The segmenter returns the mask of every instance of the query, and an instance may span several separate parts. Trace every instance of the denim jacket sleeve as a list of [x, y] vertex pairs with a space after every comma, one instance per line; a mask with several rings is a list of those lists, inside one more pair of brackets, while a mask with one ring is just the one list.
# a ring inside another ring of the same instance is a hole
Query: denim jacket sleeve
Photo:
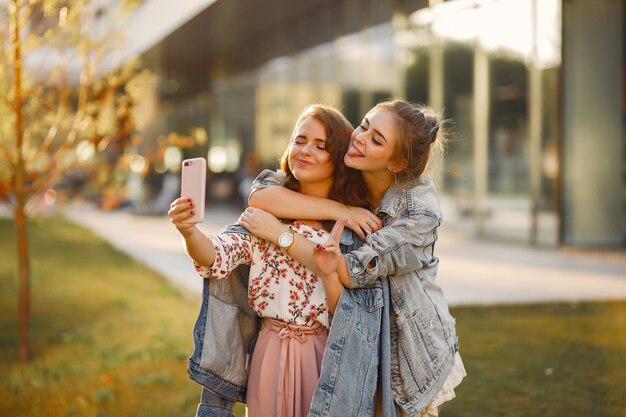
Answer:
[[260, 189], [265, 188], [272, 186], [285, 186], [286, 178], [282, 170], [274, 171], [266, 169], [259, 173], [253, 182], [251, 194]]
[[371, 284], [378, 278], [418, 271], [436, 261], [434, 254], [434, 245], [437, 239], [437, 228], [440, 224], [440, 220], [437, 216], [422, 212], [399, 217], [368, 237], [366, 243], [360, 248], [345, 255], [346, 260], [350, 275], [351, 287], [358, 288]]

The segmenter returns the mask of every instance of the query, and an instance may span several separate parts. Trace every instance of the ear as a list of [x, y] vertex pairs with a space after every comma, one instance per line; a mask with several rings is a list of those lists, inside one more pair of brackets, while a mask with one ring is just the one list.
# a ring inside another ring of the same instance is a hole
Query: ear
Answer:
[[391, 162], [388, 167], [388, 170], [394, 173], [400, 172], [406, 168], [408, 164], [408, 160], [406, 158], [402, 158], [398, 160]]

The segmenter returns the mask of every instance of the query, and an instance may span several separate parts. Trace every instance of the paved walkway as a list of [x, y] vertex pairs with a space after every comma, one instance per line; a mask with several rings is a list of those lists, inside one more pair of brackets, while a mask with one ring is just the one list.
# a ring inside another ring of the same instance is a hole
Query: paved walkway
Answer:
[[[463, 305], [505, 303], [520, 303], [550, 301], [568, 301], [618, 299], [626, 299], [626, 253], [545, 249], [540, 249], [488, 241], [478, 241], [445, 226], [441, 228], [437, 249], [440, 260], [439, 281], [451, 305]], [[201, 280], [196, 274], [191, 262], [183, 250], [179, 235], [166, 216], [140, 216], [122, 211], [105, 212], [89, 209], [70, 208], [66, 210], [67, 218], [85, 226], [110, 242], [114, 246], [145, 264], [171, 281], [190, 296], [201, 292]], [[199, 226], [205, 233], [216, 233], [224, 225], [234, 222], [238, 217], [239, 213], [230, 208], [207, 208], [206, 221]]]

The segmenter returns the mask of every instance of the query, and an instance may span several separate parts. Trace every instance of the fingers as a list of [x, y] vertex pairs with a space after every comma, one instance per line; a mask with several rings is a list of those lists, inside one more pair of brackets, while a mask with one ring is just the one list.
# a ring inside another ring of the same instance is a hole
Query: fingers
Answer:
[[372, 214], [372, 215], [367, 221], [368, 225], [370, 225], [374, 232], [375, 231], [379, 230], [382, 228], [383, 224], [382, 225], [382, 220], [376, 216]]
[[381, 229], [382, 225], [382, 221], [377, 217], [372, 215], [365, 218], [364, 221], [365, 224], [361, 223], [361, 227], [365, 230], [371, 232], [369, 233], [373, 233]]
[[315, 247], [315, 251], [324, 254], [341, 254], [340, 249], [338, 243], [333, 241], [330, 241], [324, 244], [316, 244]]
[[382, 221], [374, 214], [364, 209], [358, 208], [357, 214], [348, 216], [348, 221], [346, 226], [353, 230], [358, 235], [361, 240], [365, 240], [368, 235], [382, 229]]
[[366, 238], [366, 233], [363, 229], [363, 228], [358, 225], [355, 226], [350, 228], [357, 234], [360, 239], [364, 241]]
[[237, 224], [244, 227], [250, 231], [250, 224], [247, 220], [243, 218], [243, 215], [238, 219]]
[[170, 210], [168, 211], [168, 215], [172, 214], [175, 215], [181, 213], [182, 211], [191, 209], [195, 207], [195, 205], [191, 199], [185, 199], [179, 198], [170, 204]]
[[241, 225], [249, 225], [253, 218], [253, 216], [251, 212], [246, 209], [240, 216], [238, 220], [238, 223]]
[[375, 231], [382, 228], [382, 223], [381, 219], [376, 216], [375, 214], [368, 210], [361, 208], [355, 208], [355, 214], [347, 217], [352, 217], [355, 221], [361, 225], [365, 225], [366, 223], [369, 227]]
[[259, 214], [259, 210], [249, 207], [243, 212], [242, 212], [237, 222], [240, 225], [244, 227], [251, 232], [257, 231], [258, 222], [255, 215]]
[[340, 219], [336, 221], [334, 226], [330, 233], [330, 238], [338, 242], [341, 238], [342, 233], [346, 224], [347, 224], [347, 219], [343, 218], [340, 218]]
[[322, 252], [329, 254], [336, 254], [336, 255], [340, 254], [340, 249], [336, 246], [324, 246], [324, 251]]
[[193, 202], [189, 199], [180, 198], [171, 203], [169, 211], [167, 213], [170, 218], [172, 223], [179, 229], [186, 225], [183, 223], [195, 214], [195, 206]]

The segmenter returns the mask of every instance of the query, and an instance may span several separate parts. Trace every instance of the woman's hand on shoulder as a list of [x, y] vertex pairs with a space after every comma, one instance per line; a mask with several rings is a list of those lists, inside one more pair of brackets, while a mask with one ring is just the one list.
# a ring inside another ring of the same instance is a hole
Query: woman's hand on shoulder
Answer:
[[171, 203], [169, 211], [167, 213], [171, 221], [181, 234], [184, 237], [190, 236], [193, 232], [197, 224], [188, 221], [195, 213], [195, 203], [189, 199], [178, 198]]
[[259, 238], [275, 243], [278, 235], [284, 231], [285, 227], [273, 214], [261, 209], [252, 207], [248, 207], [240, 216], [237, 223]]
[[374, 233], [382, 228], [382, 221], [374, 214], [368, 210], [363, 208], [350, 206], [346, 206], [346, 212], [342, 217], [346, 219], [346, 227], [352, 230], [363, 240], [365, 240], [367, 234]]

